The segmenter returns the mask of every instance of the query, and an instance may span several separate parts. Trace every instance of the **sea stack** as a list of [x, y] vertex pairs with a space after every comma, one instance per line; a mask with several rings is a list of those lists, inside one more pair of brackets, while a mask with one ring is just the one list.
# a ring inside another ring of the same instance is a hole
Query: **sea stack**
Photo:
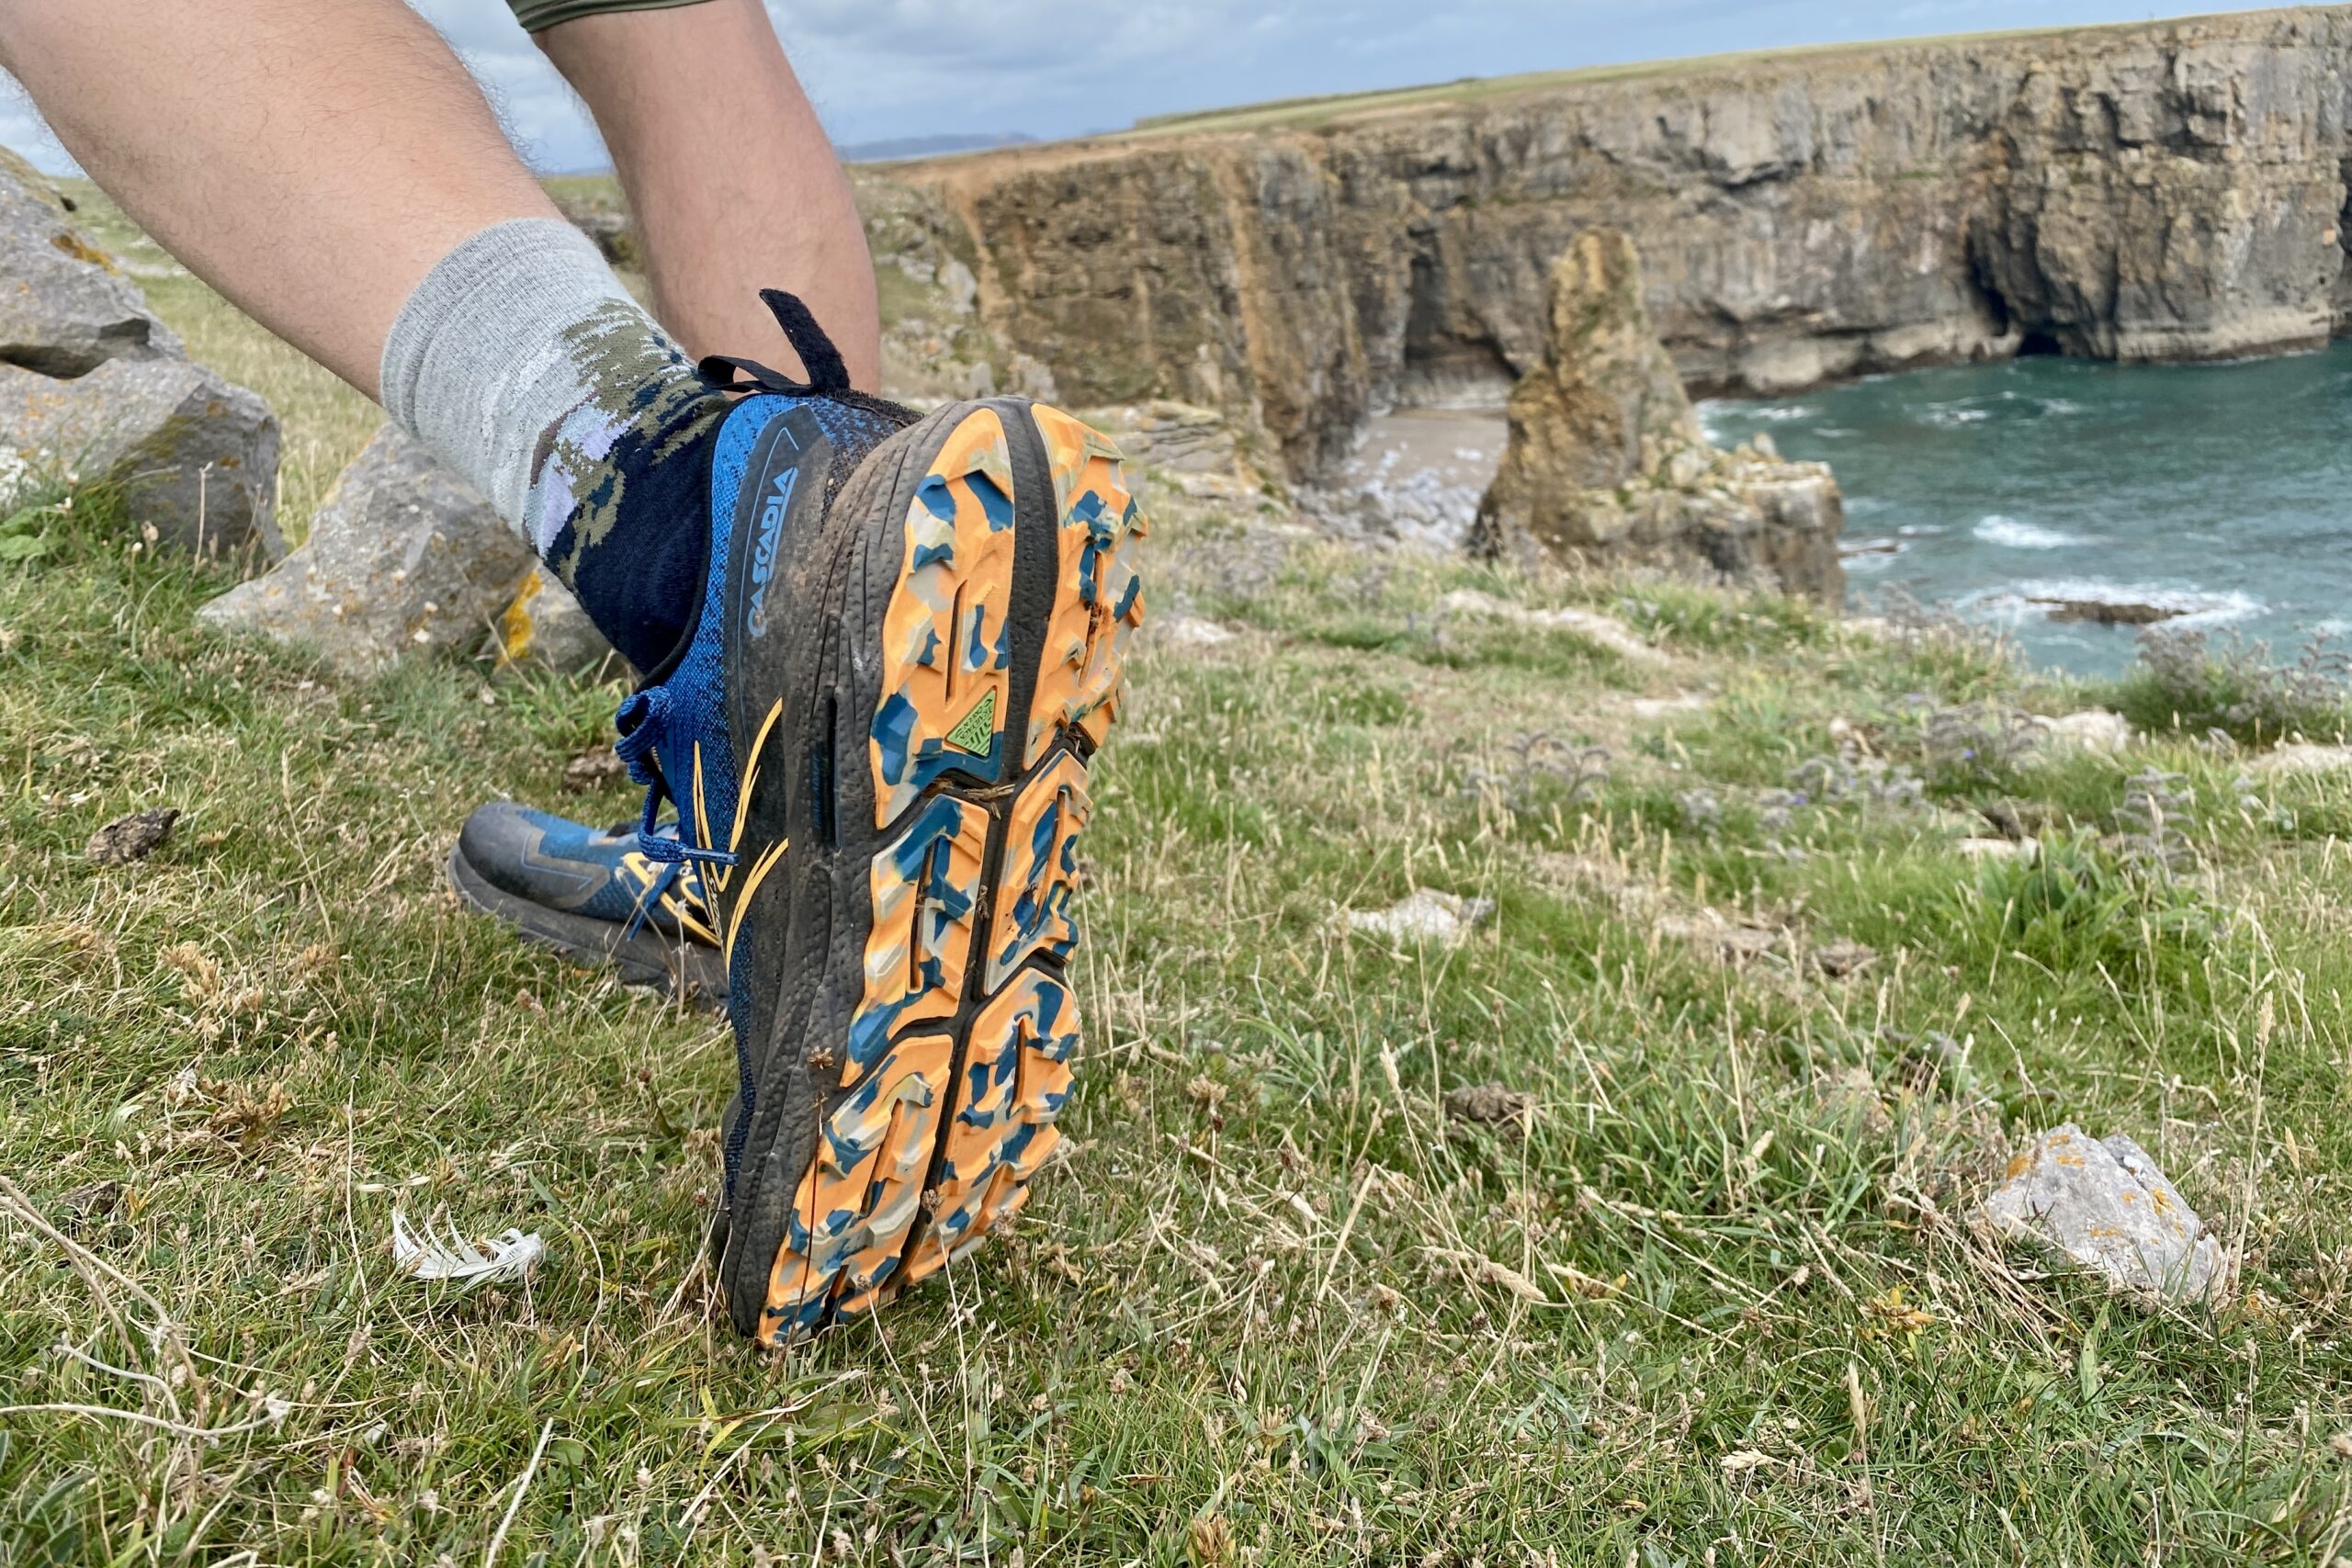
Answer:
[[1543, 558], [1579, 568], [1653, 567], [1765, 585], [1836, 605], [1845, 588], [1838, 550], [1844, 507], [1835, 480], [1826, 464], [1785, 462], [1767, 446], [1747, 446], [1728, 454], [1711, 446], [1644, 305], [1639, 259], [1631, 240], [1616, 231], [1594, 230], [1577, 238], [1550, 271], [1544, 358], [1510, 393], [1509, 446], [1500, 469], [1482, 502], [1471, 538], [1473, 552], [1531, 562]]

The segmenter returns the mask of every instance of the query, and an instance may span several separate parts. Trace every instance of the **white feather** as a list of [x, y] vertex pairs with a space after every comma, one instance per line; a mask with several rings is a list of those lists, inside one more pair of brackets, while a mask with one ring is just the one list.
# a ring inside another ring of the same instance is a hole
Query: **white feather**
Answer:
[[535, 1268], [546, 1252], [540, 1235], [511, 1228], [487, 1244], [477, 1245], [463, 1238], [443, 1214], [444, 1234], [436, 1235], [429, 1220], [422, 1235], [409, 1228], [402, 1213], [396, 1208], [392, 1215], [392, 1248], [396, 1267], [410, 1277], [422, 1280], [452, 1280], [469, 1285], [523, 1278]]

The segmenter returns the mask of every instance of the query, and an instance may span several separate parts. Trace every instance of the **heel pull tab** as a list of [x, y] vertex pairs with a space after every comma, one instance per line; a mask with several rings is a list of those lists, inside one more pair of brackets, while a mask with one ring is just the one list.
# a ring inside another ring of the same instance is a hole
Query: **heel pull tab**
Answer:
[[764, 288], [759, 292], [808, 374], [810, 389], [820, 394], [834, 395], [851, 390], [851, 381], [842, 356], [800, 298], [781, 289]]
[[769, 308], [810, 377], [807, 382], [795, 380], [753, 359], [729, 355], [707, 355], [697, 363], [697, 372], [721, 392], [741, 393], [763, 392], [797, 396], [854, 397], [844, 360], [803, 302], [797, 297], [781, 289], [761, 289], [760, 298]]

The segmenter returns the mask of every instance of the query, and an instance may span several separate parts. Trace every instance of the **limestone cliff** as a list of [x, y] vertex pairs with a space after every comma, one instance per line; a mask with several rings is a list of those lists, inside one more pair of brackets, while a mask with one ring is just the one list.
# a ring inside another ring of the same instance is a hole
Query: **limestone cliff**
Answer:
[[1204, 117], [1087, 142], [980, 154], [892, 171], [922, 186], [967, 231], [982, 319], [1005, 344], [1047, 366], [1063, 396], [1080, 403], [1173, 399], [1217, 407], [1271, 436], [1295, 477], [1327, 472], [1374, 411], [1454, 400], [1494, 401], [1543, 355], [1545, 269], [1577, 233], [1601, 225], [1625, 231], [1646, 258], [1648, 307], [1683, 376], [1695, 389], [1780, 392], [1846, 374], [2038, 350], [2125, 359], [2209, 357], [2311, 347], [2352, 328], [2352, 280], [2346, 268], [2352, 9], [2330, 7], [1532, 77]]
[[1625, 235], [1593, 230], [1576, 239], [1550, 273], [1544, 358], [1510, 395], [1510, 443], [1497, 479], [1482, 501], [1470, 545], [1478, 553], [1529, 558], [1541, 554], [1571, 565], [1607, 568], [1647, 566], [1759, 582], [1836, 604], [1845, 585], [1836, 545], [1844, 516], [1838, 486], [1825, 465], [1785, 462], [1766, 448], [1724, 453], [1706, 442], [1675, 368], [1644, 309], [1640, 261]]

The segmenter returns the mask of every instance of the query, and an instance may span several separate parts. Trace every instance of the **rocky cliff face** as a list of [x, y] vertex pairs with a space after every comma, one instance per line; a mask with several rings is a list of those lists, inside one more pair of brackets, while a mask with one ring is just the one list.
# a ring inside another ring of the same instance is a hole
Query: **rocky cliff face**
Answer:
[[2332, 7], [1494, 83], [1239, 116], [1091, 142], [979, 155], [903, 170], [969, 231], [982, 318], [1010, 346], [1046, 365], [1064, 397], [1083, 403], [1166, 397], [1221, 408], [1271, 438], [1295, 477], [1328, 472], [1370, 414], [1392, 406], [1500, 399], [1543, 356], [1545, 271], [1577, 234], [1604, 225], [1629, 233], [1646, 261], [1648, 309], [1684, 378], [1696, 389], [1775, 393], [1855, 373], [1972, 357], [2052, 351], [2120, 359], [2199, 358], [2306, 348], [2350, 331], [2352, 9]]

